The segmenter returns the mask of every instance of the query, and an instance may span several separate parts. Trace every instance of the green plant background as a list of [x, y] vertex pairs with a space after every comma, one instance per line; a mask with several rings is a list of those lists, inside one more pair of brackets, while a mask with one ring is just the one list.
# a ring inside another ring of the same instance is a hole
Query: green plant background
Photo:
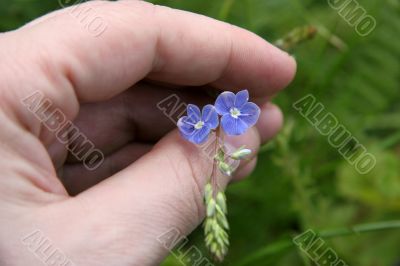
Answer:
[[[293, 52], [298, 61], [298, 74], [292, 85], [273, 100], [282, 107], [286, 118], [284, 129], [275, 141], [262, 148], [257, 169], [246, 181], [232, 185], [227, 192], [229, 203], [231, 230], [231, 249], [223, 265], [314, 265], [291, 241], [292, 237], [310, 229], [318, 231], [352, 226], [357, 224], [374, 223], [399, 219], [400, 201], [400, 2], [396, 0], [360, 0], [360, 4], [377, 20], [377, 28], [367, 37], [361, 37], [329, 6], [327, 1], [307, 0], [216, 0], [212, 1], [196, 0], [160, 0], [155, 3], [199, 13], [229, 22], [248, 29], [271, 41], [277, 39], [296, 27], [311, 24], [323, 30], [314, 39], [298, 46]], [[377, 164], [373, 171], [366, 175], [360, 175], [341, 156], [312, 126], [293, 109], [292, 103], [311, 92], [376, 157]], [[348, 265], [365, 266], [393, 266], [400, 262], [400, 229], [388, 229], [344, 236], [340, 233], [326, 234], [324, 239]], [[14, 0], [0, 2], [0, 31], [13, 30], [36, 17], [59, 8], [58, 2], [54, 0]], [[192, 234], [187, 248], [193, 245], [203, 249], [201, 229]], [[162, 265], [169, 266], [182, 265], [177, 257], [169, 256]], [[346, 45], [341, 48], [331, 44], [332, 38], [338, 38]]]

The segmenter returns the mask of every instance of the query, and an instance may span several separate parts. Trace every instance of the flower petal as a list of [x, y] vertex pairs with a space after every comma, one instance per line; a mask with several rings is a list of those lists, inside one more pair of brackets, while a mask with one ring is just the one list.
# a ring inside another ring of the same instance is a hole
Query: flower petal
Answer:
[[234, 107], [235, 99], [235, 94], [231, 92], [225, 91], [218, 96], [215, 103], [215, 107], [218, 114], [223, 115], [227, 113], [229, 113], [231, 108]]
[[194, 143], [196, 144], [200, 144], [206, 141], [211, 131], [211, 129], [206, 125], [204, 125], [201, 129], [197, 130], [196, 129], [189, 140]]
[[192, 104], [188, 104], [187, 107], [187, 114], [190, 121], [195, 124], [195, 122], [196, 124], [199, 120], [200, 122], [201, 114], [200, 110], [198, 106]]
[[207, 105], [202, 108], [202, 120], [210, 129], [214, 129], [218, 126], [219, 122], [218, 119], [218, 115], [216, 111], [214, 106], [210, 104]]
[[226, 134], [231, 135], [240, 135], [244, 133], [247, 129], [248, 127], [246, 123], [244, 122], [239, 118], [235, 118], [230, 115], [231, 114], [225, 114], [227, 115], [223, 115], [221, 119], [221, 124], [223, 129]]
[[239, 117], [243, 122], [247, 124], [248, 127], [255, 125], [259, 117], [260, 113], [260, 109], [255, 103], [249, 102], [242, 106], [240, 110], [241, 114]]
[[240, 109], [244, 104], [248, 102], [249, 98], [249, 94], [248, 90], [241, 90], [243, 91], [239, 91], [236, 95], [235, 101], [234, 105], [235, 107]]
[[185, 139], [189, 140], [191, 135], [193, 134], [195, 130], [194, 125], [190, 122], [188, 117], [186, 116], [184, 116], [179, 119], [177, 123], [177, 126], [181, 134]]

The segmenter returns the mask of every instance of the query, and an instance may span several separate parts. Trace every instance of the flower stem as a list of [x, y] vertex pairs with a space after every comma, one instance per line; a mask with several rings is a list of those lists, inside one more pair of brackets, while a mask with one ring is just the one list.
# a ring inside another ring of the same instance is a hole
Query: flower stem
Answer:
[[217, 129], [216, 128], [215, 140], [215, 144], [213, 160], [212, 174], [211, 175], [210, 182], [212, 186], [213, 190], [213, 195], [214, 199], [216, 197], [216, 193], [219, 191], [218, 187], [217, 172], [218, 168], [217, 164], [218, 162], [216, 157], [220, 146], [219, 139], [220, 141], [220, 134], [221, 130], [219, 125]]
[[216, 261], [222, 262], [228, 251], [229, 243], [229, 234], [228, 236], [229, 225], [226, 217], [227, 213], [226, 197], [223, 191], [220, 191], [218, 183], [218, 171], [221, 170], [220, 165], [221, 163], [225, 163], [221, 157], [223, 141], [221, 138], [221, 129], [219, 126], [215, 133], [215, 142], [212, 172], [209, 183], [206, 184], [204, 191], [204, 197], [206, 209], [206, 217], [204, 223], [203, 222], [205, 237], [205, 244], [210, 253]]

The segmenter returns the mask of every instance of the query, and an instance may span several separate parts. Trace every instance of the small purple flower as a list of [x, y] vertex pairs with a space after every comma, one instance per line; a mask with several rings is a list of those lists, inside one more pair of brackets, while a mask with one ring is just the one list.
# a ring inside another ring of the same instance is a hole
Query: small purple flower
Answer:
[[206, 141], [211, 131], [217, 127], [219, 123], [218, 119], [218, 115], [214, 107], [209, 104], [203, 107], [202, 112], [200, 110], [196, 105], [190, 104], [187, 107], [187, 115], [180, 118], [177, 124], [182, 136], [186, 139], [196, 144], [200, 144]]
[[254, 103], [248, 102], [249, 98], [249, 92], [246, 90], [242, 90], [235, 94], [227, 91], [220, 94], [217, 99], [215, 105], [216, 111], [222, 116], [221, 121], [221, 125], [225, 132], [229, 135], [240, 135], [246, 132], [246, 130], [256, 124], [260, 114], [260, 108]]

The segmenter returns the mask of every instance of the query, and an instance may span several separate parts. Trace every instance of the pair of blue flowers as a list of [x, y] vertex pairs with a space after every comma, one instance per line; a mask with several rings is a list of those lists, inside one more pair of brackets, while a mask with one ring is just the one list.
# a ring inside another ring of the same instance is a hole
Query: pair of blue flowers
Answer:
[[[246, 90], [242, 90], [235, 94], [227, 91], [220, 94], [217, 98], [214, 106], [210, 104], [203, 107], [202, 112], [198, 106], [191, 104], [187, 105], [187, 115], [180, 118], [177, 124], [182, 136], [189, 141], [196, 144], [204, 143], [208, 138], [211, 131], [217, 128], [220, 123], [222, 128], [227, 135], [241, 135], [246, 132], [246, 130], [256, 124], [260, 114], [260, 108], [255, 103], [249, 102], [249, 92]], [[219, 121], [219, 114], [221, 118]]]

